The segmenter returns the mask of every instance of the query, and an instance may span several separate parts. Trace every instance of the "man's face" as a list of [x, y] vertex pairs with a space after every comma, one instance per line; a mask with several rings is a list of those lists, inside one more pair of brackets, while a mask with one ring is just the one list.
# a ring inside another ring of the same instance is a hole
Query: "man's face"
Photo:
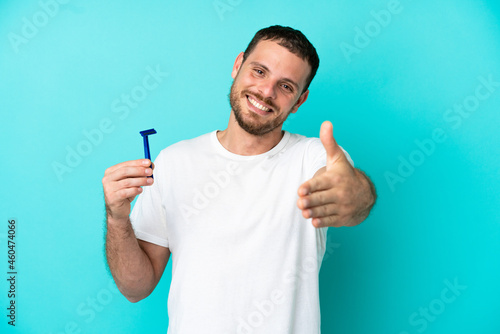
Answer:
[[273, 41], [262, 40], [258, 44], [242, 64], [242, 52], [237, 58], [233, 68], [232, 76], [234, 80], [230, 92], [230, 103], [236, 119], [241, 128], [251, 134], [261, 136], [276, 129], [281, 132], [281, 126], [287, 118], [290, 113], [295, 113], [301, 104], [307, 99], [308, 91], [301, 94], [311, 69], [307, 62]]

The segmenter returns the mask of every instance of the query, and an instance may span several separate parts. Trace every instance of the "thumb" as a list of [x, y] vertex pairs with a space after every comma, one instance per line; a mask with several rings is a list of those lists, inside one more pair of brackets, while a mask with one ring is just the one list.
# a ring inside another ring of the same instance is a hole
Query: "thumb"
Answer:
[[333, 164], [338, 160], [344, 156], [342, 149], [339, 146], [333, 136], [333, 126], [330, 121], [326, 121], [322, 123], [320, 131], [320, 139], [326, 151], [327, 157], [327, 168]]

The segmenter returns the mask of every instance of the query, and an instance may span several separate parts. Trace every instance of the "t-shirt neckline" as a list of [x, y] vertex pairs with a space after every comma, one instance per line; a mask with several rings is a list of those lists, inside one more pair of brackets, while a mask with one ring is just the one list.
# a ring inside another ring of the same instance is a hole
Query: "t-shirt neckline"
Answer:
[[283, 130], [284, 134], [279, 143], [268, 151], [260, 154], [247, 156], [243, 155], [236, 154], [229, 151], [220, 143], [217, 137], [217, 132], [221, 130], [214, 130], [210, 135], [212, 144], [217, 152], [225, 156], [235, 160], [252, 160], [258, 158], [267, 157], [271, 157], [282, 150], [288, 142], [290, 137], [290, 132]]

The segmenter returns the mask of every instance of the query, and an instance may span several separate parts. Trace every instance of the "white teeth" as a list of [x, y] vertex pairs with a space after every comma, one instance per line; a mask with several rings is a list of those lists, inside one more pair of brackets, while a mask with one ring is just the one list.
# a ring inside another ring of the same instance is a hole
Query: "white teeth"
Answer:
[[249, 102], [254, 106], [259, 109], [265, 111], [269, 111], [270, 109], [266, 107], [263, 106], [256, 101], [250, 97], [248, 97]]

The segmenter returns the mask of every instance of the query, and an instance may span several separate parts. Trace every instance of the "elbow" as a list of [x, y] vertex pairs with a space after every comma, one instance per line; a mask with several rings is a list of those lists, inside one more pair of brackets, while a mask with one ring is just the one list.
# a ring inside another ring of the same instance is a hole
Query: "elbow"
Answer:
[[122, 293], [128, 301], [132, 303], [136, 303], [146, 298], [152, 293], [153, 289], [147, 289], [149, 290], [133, 291], [128, 291], [128, 293], [124, 292], [126, 291], [121, 291]]
[[143, 299], [145, 298], [141, 298], [133, 296], [125, 296], [128, 301], [132, 303], [136, 303], [142, 300]]
[[137, 291], [133, 292], [134, 291], [125, 291], [121, 289], [119, 289], [122, 294], [128, 301], [132, 303], [136, 303], [146, 298], [149, 294], [142, 294]]
[[136, 303], [146, 298], [149, 294], [140, 295], [136, 294], [126, 294], [122, 292], [122, 293], [128, 301], [132, 303]]
[[143, 284], [140, 284], [136, 281], [130, 281], [122, 282], [124, 281], [117, 282], [115, 279], [116, 286], [120, 292], [129, 302], [134, 303], [139, 302], [149, 296], [153, 290], [151, 287], [144, 286]]

